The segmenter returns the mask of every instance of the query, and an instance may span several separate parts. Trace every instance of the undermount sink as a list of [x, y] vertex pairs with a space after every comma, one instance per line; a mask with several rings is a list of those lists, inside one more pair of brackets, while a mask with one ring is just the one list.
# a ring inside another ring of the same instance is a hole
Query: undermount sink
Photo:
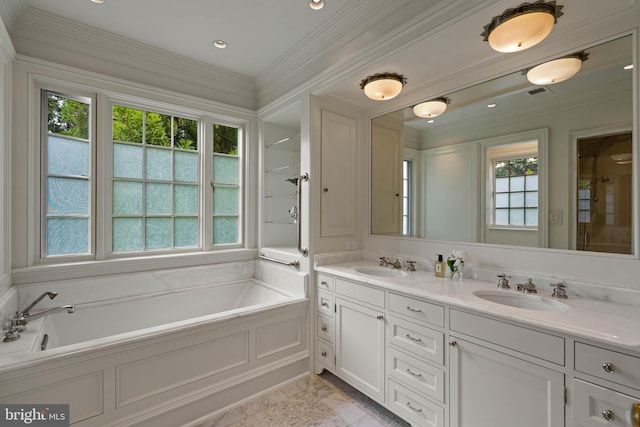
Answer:
[[373, 276], [384, 277], [403, 277], [407, 275], [407, 273], [398, 269], [394, 269], [382, 267], [360, 267], [355, 269], [355, 271], [361, 274]]
[[525, 294], [506, 291], [501, 291], [482, 290], [473, 292], [475, 296], [488, 301], [504, 305], [523, 309], [545, 311], [566, 310], [570, 308], [565, 304], [551, 299], [530, 294]]

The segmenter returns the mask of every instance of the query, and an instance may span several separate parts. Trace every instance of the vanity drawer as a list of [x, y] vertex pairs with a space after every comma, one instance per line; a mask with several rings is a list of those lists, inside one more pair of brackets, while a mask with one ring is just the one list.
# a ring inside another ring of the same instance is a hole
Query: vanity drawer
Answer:
[[574, 418], [577, 425], [583, 427], [591, 427], [614, 426], [625, 427], [632, 426], [632, 406], [640, 402], [640, 400], [627, 395], [610, 390], [587, 382], [576, 379], [574, 385], [574, 396], [575, 400], [574, 413]]
[[334, 319], [321, 315], [317, 315], [317, 336], [331, 343], [334, 343], [335, 332]]
[[640, 390], [640, 358], [633, 356], [586, 344], [575, 342], [575, 370], [581, 372], [600, 378], [626, 386]]
[[417, 426], [440, 427], [445, 427], [445, 421], [444, 408], [443, 408], [405, 387], [389, 379], [388, 384], [388, 389], [387, 402], [390, 409], [404, 419]]
[[475, 338], [480, 339], [560, 365], [564, 366], [565, 362], [564, 346], [565, 346], [564, 338], [545, 333], [524, 327], [514, 325], [457, 310], [450, 310], [450, 329]]
[[327, 316], [333, 319], [334, 313], [334, 298], [333, 294], [321, 291], [318, 291], [317, 296], [317, 312]]
[[392, 293], [388, 293], [388, 298], [389, 310], [412, 318], [418, 320], [426, 322], [442, 327], [444, 326], [444, 307], [417, 299]]
[[317, 275], [317, 289], [319, 290], [323, 290], [333, 292], [334, 288], [334, 278], [331, 276], [325, 274], [319, 273]]
[[416, 356], [436, 363], [440, 365], [444, 364], [444, 334], [417, 324], [390, 316], [388, 316], [389, 344]]
[[316, 356], [317, 361], [332, 371], [334, 370], [334, 351], [333, 346], [326, 343], [321, 340], [316, 340], [317, 346], [316, 344], [317, 358]]
[[387, 354], [387, 375], [400, 383], [422, 394], [440, 402], [444, 402], [445, 387], [444, 384], [444, 371], [397, 350], [388, 347]]
[[335, 281], [335, 287], [336, 293], [356, 300], [359, 302], [367, 303], [379, 307], [384, 308], [385, 304], [385, 293], [383, 290], [351, 282], [337, 278]]

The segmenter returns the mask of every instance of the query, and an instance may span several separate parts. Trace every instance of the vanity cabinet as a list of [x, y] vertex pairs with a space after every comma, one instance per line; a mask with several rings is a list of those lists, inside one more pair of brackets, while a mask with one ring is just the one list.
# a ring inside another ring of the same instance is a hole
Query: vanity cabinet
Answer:
[[630, 354], [580, 342], [575, 342], [574, 419], [576, 427], [599, 427], [603, 426], [630, 427], [640, 427], [640, 357]]
[[[565, 422], [565, 378], [561, 368], [564, 363], [564, 338], [452, 309], [450, 313], [449, 361], [450, 383], [450, 427], [472, 427], [481, 426], [504, 427], [552, 427], [563, 426]], [[551, 369], [545, 359], [554, 358], [559, 370]], [[527, 348], [527, 353], [515, 352], [520, 348]]]

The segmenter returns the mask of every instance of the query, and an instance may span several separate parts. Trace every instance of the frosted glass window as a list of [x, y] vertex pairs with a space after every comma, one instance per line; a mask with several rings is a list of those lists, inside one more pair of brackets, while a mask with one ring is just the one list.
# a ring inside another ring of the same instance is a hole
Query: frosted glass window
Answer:
[[531, 226], [539, 224], [538, 223], [538, 210], [536, 209], [526, 209], [525, 212], [525, 219], [526, 225], [531, 225]]
[[528, 207], [538, 207], [538, 193], [536, 192], [527, 192], [525, 196], [525, 206]]
[[184, 182], [197, 182], [198, 178], [198, 161], [199, 157], [197, 153], [189, 152], [175, 151], [174, 154], [175, 159], [174, 166], [174, 180]]
[[219, 187], [215, 187], [213, 194], [214, 200], [214, 214], [238, 214], [238, 189], [234, 188]]
[[509, 223], [512, 225], [524, 225], [524, 209], [512, 209], [511, 211], [510, 209], [510, 214]]
[[509, 223], [509, 213], [508, 209], [497, 209], [495, 212], [495, 223], [498, 225], [508, 225]]
[[509, 190], [509, 178], [496, 178], [495, 185], [496, 192], [502, 193], [503, 192], [508, 192]]
[[90, 251], [89, 244], [89, 218], [52, 218], [47, 220], [47, 254], [53, 256], [77, 254], [85, 254]]
[[142, 170], [143, 148], [139, 146], [123, 144], [114, 144], [113, 149], [113, 176], [116, 178], [127, 178], [142, 179]]
[[221, 156], [214, 156], [213, 163], [214, 179], [214, 183], [219, 184], [238, 184], [238, 158]]
[[171, 165], [172, 167], [171, 159], [172, 151], [167, 149], [153, 148], [147, 148], [145, 151], [145, 178], [151, 180], [158, 180], [171, 181]]
[[172, 218], [147, 218], [145, 222], [145, 249], [157, 249], [172, 248]]
[[174, 227], [174, 247], [196, 247], [198, 244], [198, 222], [197, 218], [175, 218]]
[[48, 174], [63, 175], [88, 176], [90, 164], [90, 142], [70, 138], [58, 135], [48, 135], [47, 158]]
[[508, 208], [509, 204], [509, 194], [507, 193], [503, 193], [499, 194], [496, 194], [495, 205], [496, 208]]
[[517, 177], [512, 177], [510, 181], [510, 191], [514, 192], [517, 191], [523, 191], [524, 189], [525, 177], [523, 176], [515, 176]]
[[525, 207], [524, 206], [524, 194], [526, 194], [522, 192], [518, 192], [516, 193], [510, 193], [510, 207], [515, 208]]
[[238, 217], [214, 217], [213, 222], [213, 231], [214, 235], [213, 238], [214, 244], [229, 244], [238, 242]]
[[142, 215], [142, 183], [138, 182], [118, 181], [113, 182], [113, 215]]
[[528, 175], [525, 177], [525, 181], [526, 189], [529, 191], [537, 191], [538, 189], [538, 175]]
[[47, 181], [47, 213], [56, 215], [89, 214], [89, 181], [85, 179], [50, 177]]
[[497, 160], [493, 161], [494, 193], [493, 199], [494, 217], [494, 225], [510, 226], [508, 225], [518, 226], [537, 227], [538, 208], [538, 162], [536, 156], [516, 159]]
[[41, 91], [42, 101], [42, 116], [47, 118], [46, 132], [42, 132], [41, 144], [43, 151], [40, 168], [43, 180], [41, 191], [42, 215], [40, 219], [41, 226], [46, 232], [40, 243], [42, 257], [69, 255], [90, 255], [93, 251], [91, 239], [93, 222], [91, 217], [92, 159], [91, 120], [91, 99], [84, 97], [72, 97], [48, 91]]
[[134, 251], [142, 249], [142, 238], [143, 234], [142, 229], [142, 218], [114, 218], [112, 230], [113, 251], [117, 252], [122, 251]]
[[176, 215], [195, 215], [198, 211], [198, 187], [190, 185], [175, 185], [174, 190], [174, 210]]
[[145, 211], [147, 215], [171, 215], [172, 211], [172, 192], [171, 184], [147, 183], [145, 187]]

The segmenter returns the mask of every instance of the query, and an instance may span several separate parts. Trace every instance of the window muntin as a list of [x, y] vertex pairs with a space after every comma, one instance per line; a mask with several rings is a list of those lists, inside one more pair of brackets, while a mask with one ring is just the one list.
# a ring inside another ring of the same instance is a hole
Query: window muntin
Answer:
[[198, 120], [117, 105], [112, 106], [113, 167], [112, 184], [112, 252], [123, 252], [198, 247], [200, 242], [199, 231], [199, 179]]
[[493, 160], [494, 192], [494, 224], [498, 226], [538, 227], [538, 157], [526, 157], [513, 159]]
[[46, 118], [46, 125], [43, 126], [41, 150], [42, 190], [41, 206], [42, 214], [41, 258], [88, 255], [92, 253], [92, 154], [92, 100], [88, 98], [71, 96], [43, 90], [41, 94], [42, 104], [42, 116]]

